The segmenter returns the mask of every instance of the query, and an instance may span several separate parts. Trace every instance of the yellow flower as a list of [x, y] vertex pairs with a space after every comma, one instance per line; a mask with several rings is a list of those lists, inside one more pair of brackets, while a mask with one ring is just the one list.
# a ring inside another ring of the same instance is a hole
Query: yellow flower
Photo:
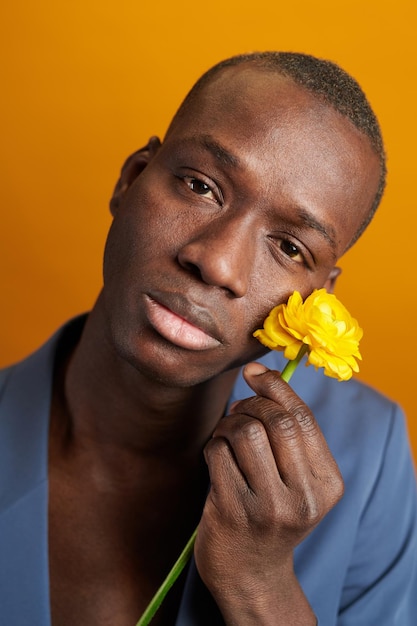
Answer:
[[269, 348], [284, 351], [285, 357], [290, 360], [296, 359], [303, 345], [307, 349], [308, 355], [307, 364], [313, 364], [316, 368], [323, 367], [325, 375], [342, 380], [350, 379], [353, 371], [358, 373], [359, 369], [356, 359], [361, 359], [359, 348], [359, 342], [362, 337], [363, 333], [357, 322], [335, 296], [323, 289], [313, 291], [303, 303], [300, 293], [296, 291], [290, 296], [288, 303], [279, 305], [273, 309], [264, 322], [264, 328], [256, 331], [254, 335], [264, 345]]

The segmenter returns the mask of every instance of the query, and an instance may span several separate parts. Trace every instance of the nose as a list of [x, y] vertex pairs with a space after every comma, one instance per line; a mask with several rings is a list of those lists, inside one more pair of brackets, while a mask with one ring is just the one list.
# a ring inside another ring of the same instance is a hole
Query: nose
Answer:
[[247, 292], [254, 264], [256, 238], [250, 218], [239, 220], [231, 218], [223, 219], [219, 218], [192, 235], [190, 239], [180, 250], [178, 254], [178, 261], [183, 268], [199, 276], [206, 284], [220, 287], [235, 297], [243, 297]]

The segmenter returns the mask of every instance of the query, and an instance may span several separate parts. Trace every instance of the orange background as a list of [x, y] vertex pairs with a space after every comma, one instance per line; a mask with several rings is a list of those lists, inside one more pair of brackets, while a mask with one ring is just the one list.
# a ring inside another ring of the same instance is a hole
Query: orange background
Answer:
[[414, 0], [379, 1], [371, 0], [299, 0], [293, 3], [267, 0], [212, 0], [205, 4], [155, 0], [149, 3], [130, 0], [16, 0], [2, 5], [1, 26], [1, 167], [2, 215], [0, 233], [0, 366], [21, 358], [37, 347], [67, 318], [90, 308], [100, 287], [102, 250], [110, 219], [107, 206], [123, 158], [145, 143], [150, 134], [163, 134], [174, 110], [195, 79], [212, 64], [230, 55], [255, 50], [277, 49], [303, 51], [335, 60], [353, 74], [363, 86], [380, 119], [389, 157], [389, 186], [377, 217], [355, 248], [342, 259], [343, 274], [336, 292], [366, 331], [361, 347], [364, 359], [360, 377], [398, 400], [407, 411], [413, 448], [417, 459], [417, 427], [414, 395], [415, 389], [416, 251], [417, 211], [415, 185], [416, 107], [416, 12]]

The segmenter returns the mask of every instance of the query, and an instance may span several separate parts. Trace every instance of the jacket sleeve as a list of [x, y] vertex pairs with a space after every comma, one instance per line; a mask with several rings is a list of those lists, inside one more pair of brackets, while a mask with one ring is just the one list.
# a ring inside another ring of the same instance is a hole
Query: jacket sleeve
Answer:
[[370, 495], [362, 512], [353, 554], [343, 590], [337, 626], [415, 626], [417, 622], [417, 500], [415, 474], [410, 452], [404, 417], [398, 406], [394, 405], [392, 416], [385, 447], [381, 455], [380, 467]]

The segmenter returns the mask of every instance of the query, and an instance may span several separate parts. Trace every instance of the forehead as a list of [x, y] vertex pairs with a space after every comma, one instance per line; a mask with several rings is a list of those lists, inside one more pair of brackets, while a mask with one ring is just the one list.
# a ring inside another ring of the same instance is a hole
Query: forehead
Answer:
[[261, 201], [278, 195], [299, 205], [325, 212], [338, 230], [340, 256], [371, 208], [379, 182], [380, 170], [379, 161], [366, 137], [346, 118], [304, 88], [274, 71], [260, 69], [243, 64], [236, 67], [224, 69], [199, 91], [174, 122], [167, 135], [168, 142], [193, 142], [207, 147], [207, 137], [220, 147], [225, 147], [223, 153], [233, 158], [245, 175], [245, 180], [250, 184], [252, 177], [256, 178]]
[[242, 123], [240, 130], [242, 137], [251, 137], [256, 128], [263, 129], [269, 136], [285, 125], [314, 122], [323, 129], [332, 126], [337, 119], [340, 127], [347, 126], [352, 132], [356, 132], [362, 139], [366, 139], [353, 125], [350, 121], [335, 110], [324, 99], [300, 85], [290, 78], [281, 74], [275, 69], [259, 67], [251, 63], [242, 63], [236, 66], [223, 68], [207, 82], [202, 85], [186, 103], [186, 107], [181, 107], [182, 114], [175, 118], [174, 129], [179, 125], [193, 127], [202, 125], [218, 127], [224, 119], [229, 125], [232, 120], [237, 124]]

